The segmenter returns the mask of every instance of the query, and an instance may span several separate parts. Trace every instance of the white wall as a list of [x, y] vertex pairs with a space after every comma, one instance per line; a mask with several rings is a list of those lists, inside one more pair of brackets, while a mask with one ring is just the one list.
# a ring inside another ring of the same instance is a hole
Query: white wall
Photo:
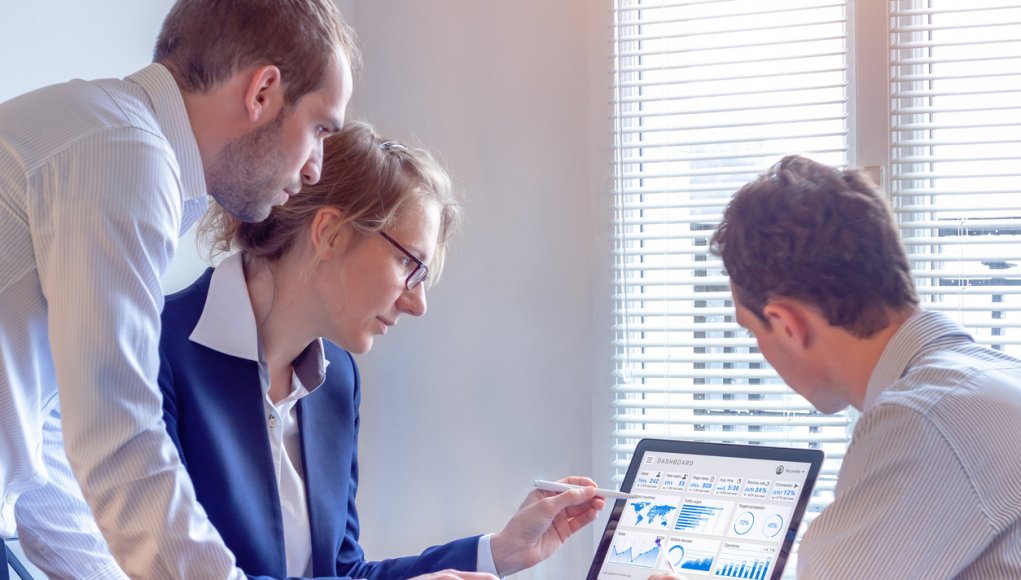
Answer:
[[[355, 3], [351, 16], [364, 52], [364, 70], [356, 85], [351, 115], [374, 122], [390, 136], [416, 140], [442, 155], [465, 197], [466, 223], [451, 252], [443, 281], [429, 292], [429, 314], [420, 320], [405, 320], [362, 359], [364, 393], [361, 450], [363, 472], [360, 496], [364, 545], [371, 556], [405, 554], [465, 534], [498, 529], [514, 511], [535, 477], [553, 478], [570, 473], [606, 473], [607, 446], [593, 449], [594, 424], [606, 424], [610, 366], [608, 290], [610, 286], [606, 166], [609, 155], [609, 3], [589, 0], [516, 0], [512, 2], [480, 2], [476, 0], [378, 0]], [[550, 561], [518, 578], [583, 578], [592, 554], [592, 527]]]
[[3, 81], [0, 85], [0, 101], [42, 86], [77, 78], [121, 77], [150, 63], [152, 51], [161, 21], [171, 5], [171, 0], [104, 0], [100, 2], [82, 2], [78, 0], [37, 0], [30, 2], [4, 0], [0, 5], [0, 69]]
[[[604, 475], [609, 472], [608, 437], [610, 346], [607, 163], [609, 156], [609, 2], [590, 0], [516, 0], [510, 3], [469, 0], [337, 0], [359, 33], [366, 64], [357, 82], [350, 116], [374, 122], [389, 135], [428, 146], [444, 159], [465, 197], [467, 223], [452, 247], [444, 280], [429, 293], [429, 313], [424, 319], [406, 319], [361, 360], [364, 389], [360, 502], [364, 544], [371, 558], [413, 554], [426, 546], [476, 532], [496, 531], [514, 511], [535, 477], [553, 478], [568, 473]], [[64, 0], [8, 1], [0, 7], [0, 101], [37, 87], [69, 79], [127, 75], [148, 63], [158, 27], [172, 0], [104, 0], [100, 4]], [[602, 530], [602, 519], [548, 562], [516, 578], [558, 579], [583, 577], [591, 558], [593, 535]], [[165, 285], [170, 292], [190, 282], [204, 267], [191, 238], [185, 238]]]

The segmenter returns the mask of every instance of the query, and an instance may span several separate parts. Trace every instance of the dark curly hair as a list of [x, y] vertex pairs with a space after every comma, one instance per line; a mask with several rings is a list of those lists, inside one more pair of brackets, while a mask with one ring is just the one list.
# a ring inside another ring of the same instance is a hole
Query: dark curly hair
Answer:
[[795, 298], [818, 308], [830, 324], [843, 328], [861, 338], [867, 338], [889, 325], [888, 314], [919, 304], [907, 259], [890, 206], [879, 189], [861, 172], [834, 168], [799, 156], [787, 156], [757, 179], [743, 186], [728, 204], [724, 216], [711, 239], [711, 253], [721, 257], [732, 284], [736, 300], [768, 324], [762, 309], [775, 297]]

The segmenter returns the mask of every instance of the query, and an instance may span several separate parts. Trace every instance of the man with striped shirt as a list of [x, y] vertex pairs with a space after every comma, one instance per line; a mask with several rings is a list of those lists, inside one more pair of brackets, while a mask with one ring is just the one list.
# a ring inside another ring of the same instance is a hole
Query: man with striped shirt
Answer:
[[208, 193], [238, 218], [255, 222], [319, 177], [323, 138], [341, 128], [351, 91], [351, 62], [357, 59], [352, 37], [332, 0], [178, 0], [164, 22], [151, 65], [123, 79], [74, 81], [37, 90], [0, 104], [0, 356], [0, 538], [18, 535], [31, 559], [50, 576], [61, 578], [241, 578], [233, 557], [195, 500], [193, 488], [162, 425], [160, 396], [156, 384], [162, 298], [160, 278], [173, 257], [178, 239], [206, 209]]
[[754, 335], [763, 355], [791, 387], [824, 413], [834, 413], [850, 405], [861, 412], [838, 477], [834, 501], [809, 525], [798, 552], [798, 579], [858, 579], [959, 578], [988, 580], [1021, 577], [1021, 415], [1021, 361], [977, 344], [962, 327], [941, 313], [921, 310], [894, 218], [882, 193], [859, 172], [839, 170], [793, 155], [780, 161], [769, 173], [741, 188], [730, 202], [712, 240], [712, 251], [722, 257], [730, 282], [738, 323]]

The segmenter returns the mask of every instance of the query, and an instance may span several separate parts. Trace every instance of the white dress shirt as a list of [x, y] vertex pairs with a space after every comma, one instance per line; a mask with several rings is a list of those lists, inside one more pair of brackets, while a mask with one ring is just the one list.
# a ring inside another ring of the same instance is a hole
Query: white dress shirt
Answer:
[[[310, 576], [312, 563], [311, 535], [304, 482], [296, 402], [312, 392], [303, 386], [296, 373], [291, 371], [292, 390], [286, 397], [274, 404], [269, 397], [270, 384], [267, 365], [260, 359], [259, 364], [270, 447], [273, 460], [283, 523], [287, 576]], [[323, 383], [321, 378], [316, 387]]]
[[[311, 538], [300, 446], [300, 426], [297, 419], [297, 402], [323, 384], [329, 362], [326, 358], [321, 339], [310, 344], [293, 366], [291, 392], [275, 405], [269, 398], [269, 381], [267, 368], [262, 359], [257, 327], [244, 275], [241, 255], [235, 254], [225, 259], [213, 273], [203, 311], [189, 339], [206, 347], [228, 355], [258, 363], [270, 446], [273, 459], [283, 522], [285, 551], [288, 576], [307, 576], [311, 574]], [[483, 535], [479, 543], [476, 570], [496, 574], [491, 548], [491, 535]], [[326, 462], [330, 458], [316, 458]]]
[[[179, 237], [206, 209], [207, 197], [200, 155], [178, 86], [165, 68], [155, 63], [123, 80], [76, 81], [44, 88], [0, 104], [0, 314], [0, 533], [9, 538], [17, 528], [33, 561], [53, 577], [119, 577], [94, 532], [82, 491], [115, 555], [128, 574], [142, 579], [238, 577], [234, 559], [196, 501], [190, 482], [162, 425], [161, 400], [156, 384], [162, 296], [160, 278], [173, 257]], [[67, 476], [62, 439], [81, 490]]]
[[976, 345], [964, 329], [939, 312], [922, 312], [908, 319], [892, 337], [870, 377], [863, 410], [840, 471], [833, 502], [810, 524], [798, 550], [798, 579], [862, 578], [867, 579], [948, 578], [985, 580], [1021, 578], [1021, 455], [1016, 449], [1021, 437], [1021, 362], [998, 351]]

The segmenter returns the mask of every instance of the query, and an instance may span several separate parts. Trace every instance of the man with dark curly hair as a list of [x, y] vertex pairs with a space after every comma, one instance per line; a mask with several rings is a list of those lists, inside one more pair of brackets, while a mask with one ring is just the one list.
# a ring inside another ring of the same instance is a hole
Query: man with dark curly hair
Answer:
[[1015, 444], [1021, 440], [1021, 361], [976, 343], [964, 329], [945, 314], [920, 308], [895, 220], [883, 194], [860, 172], [835, 168], [792, 155], [734, 194], [712, 239], [712, 252], [721, 257], [730, 280], [737, 322], [753, 334], [762, 353], [788, 385], [826, 414], [851, 406], [861, 412], [839, 474], [834, 500], [809, 526], [798, 551], [798, 578], [821, 579], [844, 578], [953, 578], [988, 579], [1021, 577], [1021, 459]]

